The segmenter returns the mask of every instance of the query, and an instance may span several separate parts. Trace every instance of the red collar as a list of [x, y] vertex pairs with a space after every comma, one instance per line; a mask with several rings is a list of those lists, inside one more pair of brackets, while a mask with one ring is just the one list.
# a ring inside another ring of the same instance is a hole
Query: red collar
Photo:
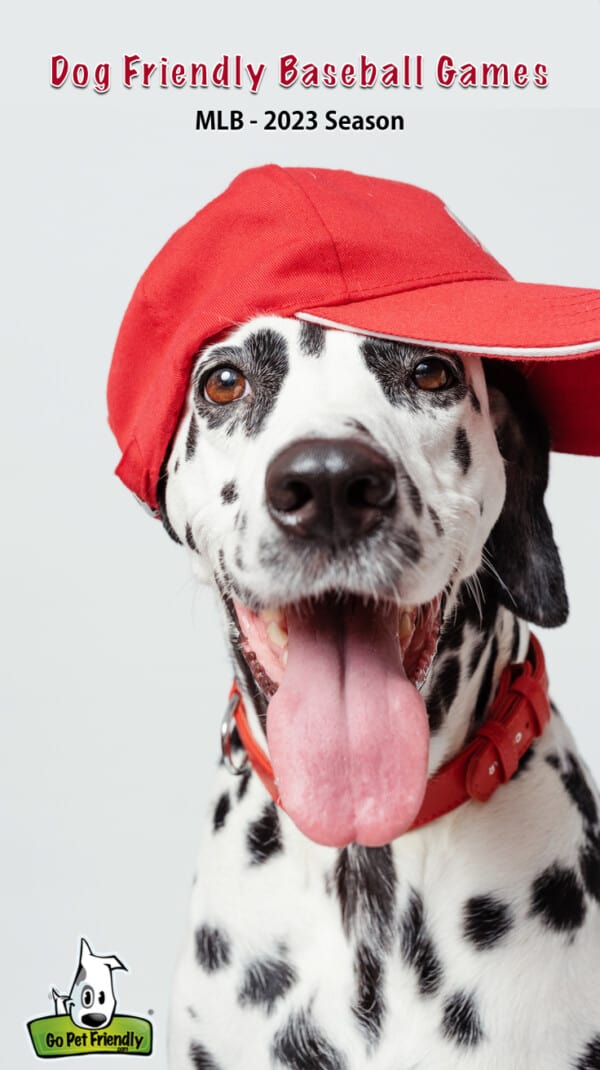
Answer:
[[[497, 692], [488, 717], [469, 744], [457, 755], [441, 767], [429, 780], [422, 806], [411, 828], [417, 828], [451, 811], [469, 799], [486, 802], [502, 782], [507, 782], [517, 770], [520, 761], [536, 737], [541, 735], [550, 718], [548, 682], [542, 649], [536, 638], [532, 636], [525, 662], [508, 666], [502, 674]], [[283, 808], [270, 760], [252, 734], [243, 700], [236, 681], [234, 681], [222, 729], [223, 754], [227, 766], [232, 772], [241, 773], [248, 761], [276, 803]], [[236, 766], [231, 760], [231, 733], [235, 723], [247, 756], [241, 766]]]

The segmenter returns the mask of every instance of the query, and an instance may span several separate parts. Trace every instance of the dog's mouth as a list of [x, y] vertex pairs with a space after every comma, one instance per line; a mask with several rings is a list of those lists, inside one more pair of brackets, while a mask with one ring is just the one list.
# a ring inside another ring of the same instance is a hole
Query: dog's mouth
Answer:
[[426, 708], [419, 692], [434, 656], [440, 628], [441, 596], [420, 607], [334, 595], [256, 613], [236, 602], [244, 655], [261, 689], [270, 698], [267, 714], [267, 736], [270, 755], [282, 804], [302, 832], [318, 843], [336, 847], [354, 842], [369, 846], [384, 845], [410, 828], [422, 804], [427, 781], [429, 736]]

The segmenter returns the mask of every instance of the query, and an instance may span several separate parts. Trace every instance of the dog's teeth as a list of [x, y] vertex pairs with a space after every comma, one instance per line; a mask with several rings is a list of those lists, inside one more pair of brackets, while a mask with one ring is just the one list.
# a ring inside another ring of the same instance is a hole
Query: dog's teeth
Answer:
[[281, 623], [282, 617], [283, 616], [281, 612], [278, 608], [268, 608], [260, 612], [260, 618], [266, 623], [274, 622]]
[[399, 637], [403, 640], [408, 638], [412, 631], [412, 622], [410, 614], [405, 611], [401, 614], [399, 626]]
[[282, 651], [281, 660], [281, 662], [284, 668], [287, 666], [288, 658], [288, 652], [287, 648]]
[[272, 620], [267, 629], [267, 634], [272, 643], [278, 647], [283, 648], [287, 645], [288, 637], [286, 633], [275, 620]]

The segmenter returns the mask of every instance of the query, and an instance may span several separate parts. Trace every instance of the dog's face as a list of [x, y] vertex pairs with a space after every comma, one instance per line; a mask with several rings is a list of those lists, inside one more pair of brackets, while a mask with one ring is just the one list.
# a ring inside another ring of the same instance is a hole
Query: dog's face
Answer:
[[[490, 417], [481, 361], [272, 317], [254, 321], [202, 352], [195, 366], [184, 416], [169, 457], [166, 507], [169, 519], [182, 542], [193, 543], [195, 568], [215, 575], [225, 570], [252, 610], [269, 609], [337, 589], [420, 606], [444, 591], [453, 578], [470, 576], [480, 565], [482, 548], [500, 512], [505, 492], [504, 470]], [[319, 469], [341, 469], [340, 480], [360, 495], [362, 478], [367, 499], [371, 481], [372, 515], [357, 502], [354, 509], [326, 502], [328, 492], [317, 486]], [[293, 485], [301, 499], [303, 478], [311, 484], [312, 504], [294, 499]]]
[[108, 1027], [112, 1019], [116, 1008], [116, 999], [113, 986], [112, 970], [125, 968], [116, 956], [104, 957], [94, 955], [85, 939], [81, 939], [81, 944], [78, 970], [69, 995], [66, 1001], [66, 1008], [74, 1024], [89, 1029]]
[[[426, 779], [428, 734], [425, 708], [418, 691], [430, 668], [444, 614], [461, 582], [479, 570], [491, 532], [498, 532], [507, 494], [505, 462], [498, 445], [499, 431], [523, 454], [521, 435], [512, 433], [504, 394], [494, 390], [492, 410], [481, 360], [320, 327], [295, 320], [271, 317], [252, 321], [201, 352], [194, 367], [186, 407], [161, 480], [163, 520], [189, 549], [198, 575], [213, 578], [233, 612], [243, 654], [270, 705], [266, 732], [285, 807], [307, 834], [324, 843], [382, 843], [409, 827], [419, 807]], [[518, 516], [493, 548], [498, 559], [514, 537]], [[543, 496], [547, 450], [542, 445], [536, 478]], [[320, 772], [333, 762], [338, 771], [327, 779]]]

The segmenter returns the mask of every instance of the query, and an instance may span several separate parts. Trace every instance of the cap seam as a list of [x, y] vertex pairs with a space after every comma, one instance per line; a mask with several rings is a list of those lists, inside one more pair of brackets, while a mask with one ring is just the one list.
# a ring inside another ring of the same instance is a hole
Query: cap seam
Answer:
[[300, 192], [310, 206], [320, 222], [331, 243], [338, 266], [340, 276], [346, 289], [346, 293], [349, 298], [351, 292], [343, 269], [340, 255], [334, 238], [321, 213], [308, 193], [300, 183], [293, 176], [288, 168], [282, 168], [288, 179]]

